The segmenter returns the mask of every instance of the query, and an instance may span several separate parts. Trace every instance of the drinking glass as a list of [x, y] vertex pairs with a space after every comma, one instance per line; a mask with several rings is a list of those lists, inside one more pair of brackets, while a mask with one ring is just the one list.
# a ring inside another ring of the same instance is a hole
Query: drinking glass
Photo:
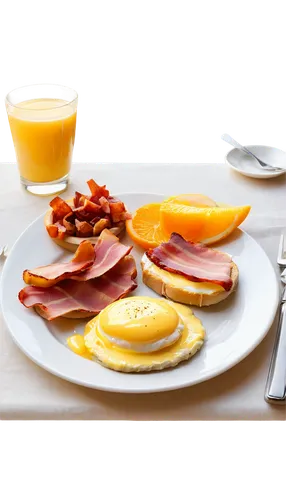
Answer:
[[61, 192], [67, 188], [75, 138], [77, 110], [78, 97], [76, 92], [70, 88], [58, 85], [38, 84], [40, 85], [31, 85], [15, 89], [8, 93], [5, 103], [16, 154], [21, 183], [27, 191], [39, 195], [49, 195]]

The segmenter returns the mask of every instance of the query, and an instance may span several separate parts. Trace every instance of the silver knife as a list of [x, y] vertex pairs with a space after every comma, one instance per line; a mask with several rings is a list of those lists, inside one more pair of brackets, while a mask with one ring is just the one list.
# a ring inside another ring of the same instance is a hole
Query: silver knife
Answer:
[[[275, 342], [272, 355], [265, 391], [265, 399], [268, 403], [277, 404], [286, 404], [286, 287], [285, 285], [283, 291], [281, 298], [281, 301], [279, 315], [279, 319]], [[284, 270], [281, 276], [281, 281], [286, 285], [286, 275]]]

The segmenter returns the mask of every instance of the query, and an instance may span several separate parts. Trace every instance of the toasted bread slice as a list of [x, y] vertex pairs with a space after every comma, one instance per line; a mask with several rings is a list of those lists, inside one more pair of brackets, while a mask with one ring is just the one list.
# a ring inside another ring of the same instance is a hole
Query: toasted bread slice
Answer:
[[216, 304], [226, 299], [236, 288], [238, 281], [239, 271], [237, 266], [233, 261], [231, 265], [231, 278], [233, 283], [230, 291], [225, 291], [223, 287], [210, 283], [193, 282], [182, 276], [171, 273], [160, 268], [151, 262], [145, 253], [141, 261], [142, 273], [142, 280], [146, 285], [160, 295], [177, 302], [200, 307]]

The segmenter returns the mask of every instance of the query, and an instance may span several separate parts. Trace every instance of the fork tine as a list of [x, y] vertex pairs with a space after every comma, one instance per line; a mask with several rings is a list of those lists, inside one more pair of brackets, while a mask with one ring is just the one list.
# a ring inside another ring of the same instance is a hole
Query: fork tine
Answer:
[[1, 246], [0, 249], [0, 257], [4, 257], [6, 258], [8, 254], [8, 245], [3, 245], [5, 246]]
[[286, 257], [286, 238], [284, 234], [283, 243], [282, 254], [282, 258], [285, 259]]
[[278, 261], [282, 259], [283, 259], [284, 255], [284, 234], [281, 234], [279, 244], [278, 251], [278, 255], [277, 259]]

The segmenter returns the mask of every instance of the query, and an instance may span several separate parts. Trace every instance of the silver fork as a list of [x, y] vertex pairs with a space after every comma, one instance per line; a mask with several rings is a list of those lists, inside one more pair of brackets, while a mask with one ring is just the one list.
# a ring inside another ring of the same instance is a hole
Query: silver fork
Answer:
[[278, 249], [277, 264], [284, 269], [281, 275], [281, 281], [283, 284], [283, 291], [281, 297], [280, 304], [279, 319], [274, 346], [265, 390], [265, 398], [267, 402], [278, 404], [286, 404], [286, 259], [284, 247], [284, 235], [281, 235]]

